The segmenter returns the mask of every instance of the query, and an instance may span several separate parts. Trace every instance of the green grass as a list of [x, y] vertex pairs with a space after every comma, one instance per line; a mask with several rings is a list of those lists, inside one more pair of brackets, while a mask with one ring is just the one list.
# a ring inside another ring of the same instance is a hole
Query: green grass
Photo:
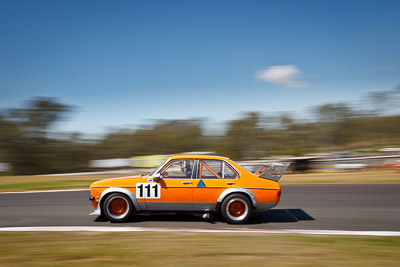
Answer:
[[0, 192], [14, 191], [35, 190], [41, 190], [60, 189], [83, 188], [88, 188], [89, 186], [93, 181], [94, 180], [62, 180], [60, 181], [51, 181], [31, 183], [9, 184], [0, 185]]
[[[400, 172], [397, 170], [372, 170], [368, 171], [343, 172], [325, 173], [316, 173], [294, 174], [285, 174], [280, 181], [281, 184], [319, 184], [323, 183], [338, 184], [369, 184], [373, 183], [378, 184], [395, 184], [400, 183]], [[88, 188], [91, 183], [97, 180], [107, 178], [118, 177], [118, 175], [108, 175], [92, 175], [70, 176], [37, 176], [33, 175], [29, 176], [0, 176], [0, 192], [36, 190], [79, 188]]]
[[33, 190], [41, 190], [60, 189], [83, 188], [88, 188], [92, 182], [102, 179], [115, 177], [119, 175], [109, 175], [111, 174], [104, 175], [100, 175], [95, 175], [66, 176], [40, 176], [36, 175], [16, 176], [0, 176], [0, 192], [20, 191]]
[[230, 234], [152, 233], [104, 233], [60, 232], [32, 232], [20, 233], [13, 233], [0, 233], [0, 261], [2, 266], [68, 266], [72, 265], [99, 266], [243, 266], [392, 266], [399, 266], [400, 258], [399, 250], [400, 246], [400, 237], [340, 237], [288, 235], [240, 234], [236, 235]]
[[280, 184], [293, 184], [306, 183], [310, 184], [315, 183], [322, 184], [320, 183], [343, 184], [393, 184], [400, 183], [400, 170], [387, 170], [384, 169], [380, 170], [357, 171], [349, 172], [334, 172], [316, 173], [294, 174], [287, 174], [281, 177]]

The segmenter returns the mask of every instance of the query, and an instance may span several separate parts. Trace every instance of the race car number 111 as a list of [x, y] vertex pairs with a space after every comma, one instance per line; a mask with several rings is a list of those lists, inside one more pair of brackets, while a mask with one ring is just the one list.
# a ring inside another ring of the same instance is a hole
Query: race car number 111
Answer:
[[136, 197], [137, 199], [141, 198], [140, 199], [146, 198], [144, 199], [159, 199], [161, 194], [161, 187], [159, 183], [137, 183], [136, 186]]

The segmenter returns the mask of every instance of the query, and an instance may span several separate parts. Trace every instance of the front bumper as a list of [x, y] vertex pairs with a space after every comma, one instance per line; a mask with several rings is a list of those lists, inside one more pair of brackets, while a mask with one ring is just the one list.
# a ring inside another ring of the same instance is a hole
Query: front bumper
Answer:
[[97, 205], [96, 209], [91, 213], [90, 214], [90, 215], [94, 215], [99, 216], [101, 215], [100, 205]]
[[93, 196], [90, 196], [89, 199], [90, 202], [91, 200], [93, 207], [96, 209], [91, 213], [89, 214], [91, 215], [97, 215], [97, 216], [101, 215], [101, 212], [99, 202], [97, 201], [96, 200]]

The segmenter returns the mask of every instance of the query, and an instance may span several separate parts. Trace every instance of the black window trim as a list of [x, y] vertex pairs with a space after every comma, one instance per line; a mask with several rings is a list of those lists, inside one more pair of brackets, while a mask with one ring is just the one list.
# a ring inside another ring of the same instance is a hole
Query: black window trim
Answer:
[[224, 163], [234, 171], [237, 175], [237, 177], [235, 178], [228, 178], [231, 179], [235, 179], [235, 180], [239, 179], [240, 175], [240, 171], [239, 173], [231, 164], [224, 160], [216, 159], [198, 159], [198, 161], [196, 165], [197, 167], [197, 171], [195, 180], [196, 179], [209, 179], [220, 180], [224, 180], [227, 178], [203, 178], [199, 177], [199, 169], [200, 161], [220, 161]]

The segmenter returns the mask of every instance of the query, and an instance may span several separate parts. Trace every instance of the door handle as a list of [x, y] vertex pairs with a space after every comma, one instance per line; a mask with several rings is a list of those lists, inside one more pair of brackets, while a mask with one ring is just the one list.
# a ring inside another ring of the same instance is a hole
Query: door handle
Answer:
[[192, 182], [190, 181], [184, 181], [181, 183], [186, 184], [192, 184]]
[[232, 182], [226, 182], [227, 185], [234, 185], [236, 183]]

